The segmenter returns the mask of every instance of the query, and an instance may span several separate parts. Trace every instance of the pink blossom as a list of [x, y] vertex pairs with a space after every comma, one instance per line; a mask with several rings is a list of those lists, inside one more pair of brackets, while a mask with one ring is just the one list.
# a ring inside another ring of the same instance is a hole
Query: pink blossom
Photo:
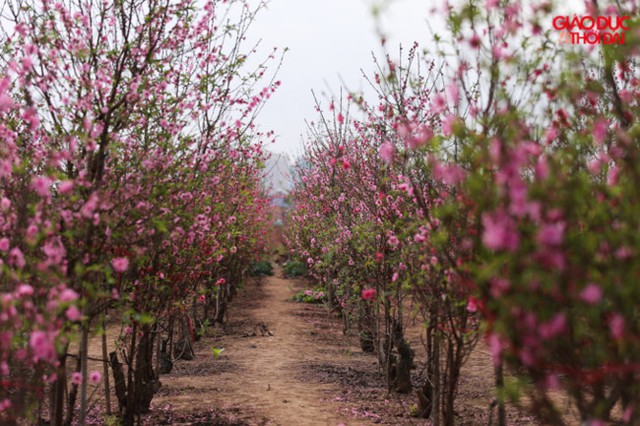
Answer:
[[81, 373], [79, 372], [73, 372], [71, 375], [71, 382], [76, 385], [78, 385], [82, 384], [83, 378]]
[[77, 300], [79, 296], [78, 295], [74, 290], [67, 288], [62, 291], [59, 298], [61, 302], [71, 302]]
[[7, 398], [1, 401], [0, 402], [0, 412], [2, 412], [8, 410], [12, 405], [11, 400], [10, 400]]
[[458, 104], [459, 96], [459, 90], [458, 86], [455, 82], [450, 84], [449, 84], [446, 89], [447, 94], [452, 103], [456, 105]]
[[34, 294], [34, 290], [32, 286], [27, 284], [22, 284], [18, 287], [17, 291], [18, 295], [23, 296], [30, 296]]
[[609, 186], [613, 186], [617, 184], [618, 183], [619, 171], [620, 171], [618, 165], [614, 165], [610, 167], [610, 168], [607, 175], [607, 183]]
[[338, 123], [342, 124], [344, 121], [344, 117], [341, 112], [337, 115], [337, 119]]
[[392, 282], [396, 282], [398, 280], [399, 276], [398, 272], [394, 272], [392, 276]]
[[475, 297], [469, 297], [468, 301], [467, 308], [468, 311], [473, 313], [477, 312], [478, 308], [478, 306], [477, 301]]
[[73, 182], [69, 180], [66, 180], [61, 182], [59, 188], [59, 192], [63, 194], [67, 194], [71, 192], [74, 186]]
[[10, 263], [21, 269], [26, 265], [26, 262], [24, 256], [22, 252], [19, 248], [15, 247], [10, 251], [9, 255]]
[[215, 285], [222, 285], [226, 283], [226, 279], [225, 278], [222, 278], [218, 279], [215, 283]]
[[125, 272], [128, 268], [129, 264], [129, 259], [125, 257], [122, 257], [118, 258], [114, 258], [111, 262], [111, 264], [115, 272], [121, 273]]
[[48, 197], [50, 194], [50, 187], [52, 182], [50, 178], [46, 177], [37, 177], [33, 179], [32, 184], [33, 189], [42, 197]]
[[389, 142], [386, 142], [381, 145], [379, 152], [381, 159], [387, 163], [388, 163], [392, 162], [395, 150], [393, 145]]
[[90, 371], [89, 377], [90, 381], [95, 384], [99, 383], [101, 381], [102, 377], [101, 373], [97, 371], [92, 371], [91, 373]]
[[539, 180], [546, 180], [549, 175], [549, 169], [547, 161], [545, 157], [541, 156], [535, 166], [535, 170], [536, 178]]
[[566, 317], [564, 313], [556, 313], [550, 320], [546, 322], [541, 324], [539, 328], [540, 336], [544, 339], [550, 339], [555, 337], [563, 333], [566, 329]]
[[375, 299], [376, 295], [376, 290], [371, 288], [369, 289], [363, 289], [362, 292], [362, 299], [365, 300], [370, 301]]
[[57, 265], [62, 263], [65, 257], [66, 253], [65, 247], [62, 244], [61, 240], [57, 237], [56, 239], [47, 241], [44, 245], [42, 249], [47, 257], [48, 264], [53, 265]]
[[442, 121], [442, 128], [444, 136], [451, 136], [453, 133], [454, 127], [455, 121], [456, 123], [457, 118], [455, 115], [451, 114], [446, 116], [445, 116]]
[[557, 246], [561, 245], [564, 239], [565, 223], [563, 222], [557, 222], [555, 223], [546, 223], [542, 225], [538, 231], [537, 238], [538, 242], [543, 245], [553, 246]]
[[422, 242], [426, 241], [426, 237], [419, 233], [414, 236], [414, 242], [418, 243], [422, 243]]
[[10, 242], [8, 238], [5, 237], [0, 239], [0, 251], [8, 252], [10, 246]]
[[66, 310], [65, 314], [67, 318], [71, 321], [78, 321], [82, 318], [82, 314], [78, 308], [74, 305], [72, 305]]
[[591, 305], [599, 303], [602, 299], [603, 295], [603, 291], [598, 285], [594, 283], [590, 283], [584, 288], [580, 294], [580, 299], [586, 303]]
[[545, 387], [546, 388], [550, 390], [558, 390], [560, 387], [560, 382], [558, 376], [555, 374], [548, 374], [545, 378], [543, 383]]
[[496, 298], [500, 297], [511, 288], [511, 283], [508, 278], [498, 277], [493, 277], [490, 282], [491, 286], [490, 292], [493, 297]]
[[433, 130], [429, 127], [425, 125], [421, 125], [418, 129], [417, 133], [413, 136], [409, 137], [407, 143], [410, 148], [414, 149], [425, 144], [433, 138]]
[[14, 107], [14, 103], [12, 99], [8, 94], [4, 93], [0, 93], [0, 113], [5, 113], [12, 109]]
[[33, 64], [31, 60], [29, 57], [24, 57], [21, 62], [22, 62], [22, 69], [24, 72], [28, 72], [32, 69], [33, 65]]
[[495, 8], [499, 5], [499, 0], [486, 0], [485, 5], [487, 10], [491, 10]]
[[607, 135], [608, 131], [609, 124], [606, 119], [599, 119], [594, 122], [593, 128], [593, 134], [594, 140], [599, 146], [603, 143]]
[[519, 236], [512, 219], [502, 211], [497, 211], [493, 213], [484, 213], [482, 216], [483, 231], [482, 240], [484, 245], [488, 248], [494, 250], [503, 250], [515, 251], [519, 245]]
[[623, 316], [619, 313], [614, 313], [609, 320], [609, 326], [610, 332], [612, 336], [615, 340], [619, 340], [623, 338], [625, 326], [625, 320]]
[[95, 192], [90, 195], [89, 200], [84, 204], [80, 210], [82, 217], [89, 219], [93, 219], [93, 214], [97, 207], [99, 203], [99, 196]]
[[502, 156], [502, 141], [497, 138], [493, 138], [489, 145], [489, 154], [491, 159], [494, 164], [499, 164]]
[[11, 205], [11, 201], [7, 198], [6, 197], [2, 197], [0, 201], [0, 207], [2, 210], [3, 211], [8, 211]]
[[476, 33], [474, 33], [468, 41], [471, 47], [475, 49], [477, 49], [481, 47], [481, 40], [478, 34]]
[[460, 167], [454, 164], [445, 164], [438, 162], [435, 163], [433, 173], [435, 178], [439, 180], [448, 185], [456, 185], [464, 179], [465, 175], [464, 170]]
[[633, 255], [633, 251], [630, 247], [626, 246], [620, 246], [615, 252], [615, 257], [620, 260], [625, 260], [631, 258]]
[[53, 333], [36, 330], [31, 333], [29, 344], [33, 352], [36, 359], [50, 362], [54, 362], [56, 359], [56, 353], [54, 343], [54, 337]]
[[488, 344], [490, 353], [492, 357], [493, 363], [497, 366], [501, 364], [501, 354], [504, 346], [501, 340], [497, 334], [491, 333], [488, 337]]

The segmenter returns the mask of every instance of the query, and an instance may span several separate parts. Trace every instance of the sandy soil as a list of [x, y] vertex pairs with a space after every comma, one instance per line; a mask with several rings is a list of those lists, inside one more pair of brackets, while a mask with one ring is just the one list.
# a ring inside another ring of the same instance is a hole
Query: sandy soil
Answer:
[[[196, 346], [196, 360], [176, 363], [171, 374], [162, 377], [163, 388], [153, 402], [154, 406], [176, 413], [188, 414], [213, 408], [215, 412], [234, 413], [228, 417], [237, 417], [237, 424], [310, 425], [325, 425], [352, 424], [348, 417], [339, 413], [335, 404], [329, 400], [329, 395], [338, 394], [340, 390], [336, 385], [312, 383], [299, 374], [301, 367], [333, 362], [333, 356], [324, 350], [324, 343], [313, 338], [313, 327], [298, 315], [301, 306], [289, 301], [293, 293], [290, 281], [275, 277], [269, 277], [258, 286], [254, 281], [241, 291], [240, 299], [234, 301], [228, 324], [221, 330], [213, 330], [214, 337], [199, 342]], [[263, 322], [273, 336], [263, 335], [256, 325]], [[217, 359], [212, 354], [212, 347], [225, 349]], [[242, 337], [256, 332], [257, 336]]]
[[[196, 358], [191, 361], [178, 361], [170, 374], [161, 376], [162, 387], [152, 402], [152, 412], [143, 418], [144, 425], [219, 425], [348, 426], [381, 424], [396, 425], [429, 425], [428, 421], [410, 417], [411, 407], [417, 403], [415, 394], [401, 395], [388, 392], [378, 370], [375, 355], [361, 353], [355, 333], [343, 335], [341, 319], [328, 313], [324, 306], [295, 303], [290, 300], [295, 291], [303, 287], [303, 283], [276, 277], [247, 282], [233, 302], [226, 325], [209, 329], [206, 337], [195, 345]], [[488, 425], [489, 405], [494, 396], [492, 386], [493, 376], [490, 356], [481, 342], [463, 369], [456, 409], [459, 425]], [[420, 386], [424, 359], [418, 324], [413, 324], [407, 336], [416, 353], [417, 367], [412, 375], [415, 386]], [[508, 425], [536, 425], [535, 420], [514, 407], [508, 407]], [[103, 425], [103, 417], [100, 400], [94, 407], [93, 418]], [[91, 354], [99, 358], [99, 341], [91, 343]], [[263, 334], [256, 326], [263, 322], [273, 335]], [[212, 354], [212, 348], [225, 349], [217, 358]]]

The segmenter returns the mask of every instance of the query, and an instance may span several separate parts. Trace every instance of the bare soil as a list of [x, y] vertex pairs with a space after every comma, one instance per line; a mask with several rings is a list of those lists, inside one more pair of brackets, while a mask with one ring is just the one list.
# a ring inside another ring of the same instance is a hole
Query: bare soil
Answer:
[[[226, 325], [209, 329], [206, 336], [195, 345], [196, 358], [191, 361], [178, 361], [170, 374], [161, 376], [162, 387], [152, 402], [152, 411], [142, 419], [145, 425], [281, 425], [285, 426], [364, 425], [382, 424], [393, 425], [430, 425], [428, 421], [411, 417], [412, 406], [418, 402], [415, 394], [401, 395], [389, 393], [378, 369], [375, 356], [361, 352], [355, 332], [343, 336], [341, 318], [329, 313], [324, 306], [295, 303], [290, 300], [297, 289], [303, 288], [303, 283], [277, 277], [251, 281], [242, 288], [233, 302]], [[459, 425], [485, 425], [489, 424], [490, 404], [493, 399], [493, 370], [490, 356], [482, 342], [471, 356], [463, 370], [457, 404]], [[423, 354], [419, 336], [419, 324], [414, 324], [407, 336], [416, 352], [417, 367], [414, 371], [414, 385], [419, 386], [423, 368]], [[536, 425], [535, 420], [514, 407], [508, 407], [508, 425]], [[99, 357], [99, 341], [91, 343], [91, 353]], [[262, 322], [273, 336], [257, 327]], [[213, 356], [213, 349], [223, 349], [219, 356]], [[94, 419], [105, 418], [94, 411]]]

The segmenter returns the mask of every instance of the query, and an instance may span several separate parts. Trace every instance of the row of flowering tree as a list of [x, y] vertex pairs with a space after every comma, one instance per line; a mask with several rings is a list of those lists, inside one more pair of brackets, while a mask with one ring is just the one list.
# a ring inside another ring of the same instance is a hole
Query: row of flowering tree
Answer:
[[242, 1], [174, 2], [169, 0], [98, 2], [88, 0], [27, 2], [7, 0], [1, 5], [2, 35], [0, 59], [0, 338], [0, 423], [35, 422], [39, 416], [56, 425], [86, 422], [91, 397], [102, 380], [106, 388], [107, 412], [110, 398], [106, 342], [103, 338], [104, 371], [88, 371], [89, 338], [104, 330], [107, 315], [123, 319], [115, 352], [111, 356], [120, 416], [125, 425], [147, 410], [159, 383], [157, 367], [159, 322], [179, 309], [190, 309], [194, 303], [204, 303], [209, 321], [223, 321], [226, 305], [264, 241], [267, 206], [261, 183], [262, 147], [257, 141], [270, 137], [256, 132], [253, 118], [278, 84], [265, 78], [267, 59], [253, 70], [246, 69], [247, 56], [256, 54], [253, 46], [243, 47], [247, 29], [264, 3], [249, 4]]
[[[438, 36], [430, 60], [419, 58], [414, 47], [402, 61], [385, 60], [370, 81], [379, 96], [373, 103], [354, 95], [349, 105], [361, 114], [354, 120], [346, 107], [329, 106], [313, 129], [295, 191], [297, 211], [292, 219], [291, 247], [329, 289], [335, 309], [341, 309], [347, 325], [355, 321], [360, 336], [377, 355], [390, 386], [405, 392], [412, 387], [407, 378], [414, 354], [403, 335], [406, 319], [418, 314], [424, 321], [426, 376], [418, 392], [419, 414], [438, 424], [454, 425], [457, 385], [461, 366], [479, 338], [485, 337], [495, 364], [498, 423], [505, 424], [505, 403], [527, 393], [530, 409], [544, 424], [565, 424], [567, 412], [554, 393], [565, 392], [584, 424], [636, 424], [640, 416], [637, 361], [640, 356], [638, 310], [639, 201], [638, 78], [636, 62], [640, 47], [632, 2], [609, 5], [587, 1], [585, 15], [626, 22], [625, 44], [569, 45], [556, 43], [561, 37], [551, 24], [559, 13], [552, 2], [469, 2], [461, 6], [444, 5], [451, 43]], [[518, 373], [505, 381], [503, 370], [505, 362]]]

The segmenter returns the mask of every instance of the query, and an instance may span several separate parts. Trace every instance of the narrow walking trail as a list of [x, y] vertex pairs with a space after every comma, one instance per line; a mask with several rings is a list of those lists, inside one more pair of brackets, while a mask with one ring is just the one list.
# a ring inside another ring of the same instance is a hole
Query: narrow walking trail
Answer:
[[[325, 350], [326, 344], [317, 341], [313, 321], [305, 321], [301, 305], [290, 301], [294, 293], [292, 281], [275, 276], [263, 278], [261, 283], [249, 282], [232, 305], [227, 326], [220, 336], [202, 340], [196, 346], [196, 360], [188, 362], [177, 362], [171, 374], [162, 377], [163, 387], [154, 401], [156, 409], [169, 409], [173, 412], [197, 411], [215, 408], [223, 410], [227, 417], [233, 412], [235, 417], [222, 424], [314, 425], [367, 424], [362, 421], [354, 422], [340, 413], [334, 399], [341, 389], [333, 384], [320, 384], [304, 378], [304, 366], [326, 363], [334, 360], [335, 354]], [[225, 348], [219, 357], [213, 357], [212, 348]], [[272, 336], [267, 333], [263, 336], [259, 324], [264, 324]], [[321, 334], [334, 333], [338, 331], [324, 329]]]

